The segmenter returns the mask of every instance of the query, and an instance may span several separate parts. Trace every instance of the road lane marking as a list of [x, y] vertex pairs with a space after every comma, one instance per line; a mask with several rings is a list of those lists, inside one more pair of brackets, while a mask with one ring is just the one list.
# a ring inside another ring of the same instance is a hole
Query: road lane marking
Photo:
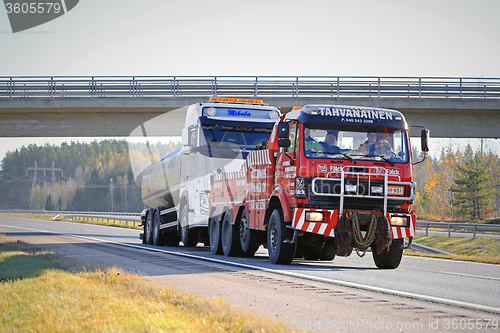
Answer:
[[412, 299], [420, 300], [449, 305], [467, 309], [471, 309], [496, 314], [500, 314], [500, 308], [437, 297], [395, 290], [334, 279], [319, 277], [276, 269], [267, 268], [246, 264], [228, 261], [185, 253], [178, 252], [149, 247], [150, 246], [123, 243], [102, 239], [74, 234], [66, 233], [45, 231], [28, 228], [0, 225], [4, 227], [23, 230], [43, 232], [53, 234], [57, 234], [116, 245], [143, 250], [148, 250], [154, 252], [162, 253], [200, 260], [206, 261], [248, 269], [263, 271], [280, 275], [289, 276], [318, 282], [322, 282], [332, 284], [390, 295], [394, 295]]
[[469, 277], [485, 279], [500, 281], [500, 278], [491, 277], [485, 276], [474, 275], [458, 273], [450, 272], [441, 271], [439, 273], [455, 275], [460, 276]]

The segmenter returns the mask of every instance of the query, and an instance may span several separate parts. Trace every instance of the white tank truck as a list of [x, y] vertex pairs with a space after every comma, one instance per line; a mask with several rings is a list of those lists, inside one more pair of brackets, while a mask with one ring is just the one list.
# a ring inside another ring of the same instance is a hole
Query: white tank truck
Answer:
[[194, 247], [200, 242], [209, 245], [208, 229], [211, 182], [214, 174], [224, 172], [240, 170], [249, 152], [266, 145], [275, 124], [282, 114], [278, 108], [265, 104], [260, 100], [212, 97], [209, 101], [192, 105], [188, 108], [182, 135], [182, 147], [162, 158], [160, 162], [150, 166], [141, 172], [142, 182], [139, 177], [143, 203], [151, 208], [143, 210], [140, 217], [145, 231], [141, 236], [144, 244], [178, 246], [180, 240], [185, 246]]

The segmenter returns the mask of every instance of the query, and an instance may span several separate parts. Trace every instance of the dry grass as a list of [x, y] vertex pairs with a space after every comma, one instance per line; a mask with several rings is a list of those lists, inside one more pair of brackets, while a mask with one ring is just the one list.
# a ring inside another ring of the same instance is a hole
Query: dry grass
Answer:
[[135, 275], [127, 274], [115, 269], [90, 271], [74, 263], [72, 259], [62, 257], [37, 247], [0, 235], [0, 306], [0, 331], [23, 332], [33, 331], [42, 332], [78, 332], [82, 331], [105, 332], [287, 332], [291, 331], [270, 319], [260, 317], [245, 311], [227, 306], [222, 299], [209, 300], [154, 284]]
[[415, 235], [414, 242], [427, 246], [458, 255], [459, 257], [443, 255], [428, 255], [412, 250], [405, 250], [405, 254], [429, 257], [436, 257], [457, 260], [461, 260], [487, 263], [500, 264], [500, 241], [485, 237], [465, 238], [461, 238], [441, 236], [431, 236]]

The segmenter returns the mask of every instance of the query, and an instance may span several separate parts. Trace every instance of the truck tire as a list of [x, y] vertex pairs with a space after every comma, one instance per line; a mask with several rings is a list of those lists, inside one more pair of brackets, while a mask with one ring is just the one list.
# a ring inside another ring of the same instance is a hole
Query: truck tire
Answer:
[[376, 249], [372, 247], [372, 252], [374, 261], [377, 267], [383, 269], [394, 269], [398, 267], [402, 259], [403, 251], [402, 247], [404, 239], [400, 238], [402, 239], [397, 239], [392, 241], [391, 245], [387, 248], [384, 249], [382, 253], [378, 256]]
[[241, 247], [239, 237], [239, 227], [236, 223], [232, 224], [232, 219], [230, 211], [227, 211], [224, 216], [222, 224], [221, 239], [222, 250], [225, 256], [239, 256], [241, 252]]
[[166, 233], [166, 243], [165, 245], [169, 247], [178, 247], [179, 245], [180, 238], [178, 235], [176, 230]]
[[210, 223], [209, 229], [210, 245], [210, 249], [213, 254], [215, 254], [219, 255], [223, 253], [220, 239], [221, 233], [221, 224], [219, 218], [217, 214], [216, 214], [211, 218]]
[[189, 208], [187, 204], [182, 207], [180, 223], [181, 229], [181, 240], [185, 247], [194, 247], [198, 244], [199, 238], [199, 228], [188, 228], [189, 214]]
[[164, 246], [166, 243], [166, 236], [162, 234], [160, 226], [161, 226], [160, 221], [160, 214], [159, 210], [155, 209], [153, 217], [152, 228], [152, 241], [153, 245], [158, 246]]
[[296, 243], [283, 243], [287, 239], [291, 239], [292, 234], [287, 229], [284, 221], [282, 209], [274, 209], [269, 219], [268, 232], [268, 249], [270, 261], [274, 264], [290, 264], [294, 258]]
[[260, 234], [255, 230], [249, 229], [249, 222], [247, 217], [246, 210], [243, 210], [240, 218], [239, 225], [239, 235], [242, 252], [243, 256], [248, 257], [253, 257], [260, 245]]
[[321, 253], [320, 260], [327, 261], [333, 261], [336, 255], [336, 250], [337, 250], [335, 245], [324, 245]]
[[144, 243], [147, 244], [151, 245], [152, 243], [152, 237], [153, 219], [153, 215], [151, 211], [147, 213], [147, 215], [144, 227], [144, 235], [143, 240], [144, 238]]
[[321, 256], [322, 250], [322, 246], [321, 246], [302, 245], [302, 253], [305, 260], [319, 260]]

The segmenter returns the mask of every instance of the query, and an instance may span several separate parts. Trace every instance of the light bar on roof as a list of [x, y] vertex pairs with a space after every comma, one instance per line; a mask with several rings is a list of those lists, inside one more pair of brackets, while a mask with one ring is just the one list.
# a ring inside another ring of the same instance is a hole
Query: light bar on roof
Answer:
[[258, 99], [250, 99], [240, 98], [236, 98], [218, 97], [214, 96], [209, 98], [212, 101], [217, 101], [234, 102], [253, 103], [258, 103], [262, 104], [263, 102], [262, 100]]

